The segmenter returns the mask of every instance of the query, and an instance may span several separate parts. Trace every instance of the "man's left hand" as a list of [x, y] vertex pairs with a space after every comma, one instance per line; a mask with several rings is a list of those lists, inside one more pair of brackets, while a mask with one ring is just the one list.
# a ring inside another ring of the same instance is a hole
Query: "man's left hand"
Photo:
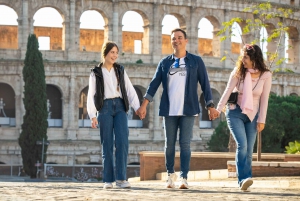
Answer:
[[220, 116], [220, 115], [219, 111], [214, 108], [209, 108], [208, 111], [209, 116], [209, 120], [214, 120]]

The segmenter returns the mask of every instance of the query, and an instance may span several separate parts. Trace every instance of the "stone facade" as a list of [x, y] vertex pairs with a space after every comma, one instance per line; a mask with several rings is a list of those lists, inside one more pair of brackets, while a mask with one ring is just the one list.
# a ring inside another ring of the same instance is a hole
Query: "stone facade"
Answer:
[[[28, 34], [47, 35], [54, 39], [51, 43], [50, 50], [42, 51], [45, 68], [48, 98], [51, 103], [51, 116], [48, 131], [48, 136], [50, 143], [47, 154], [47, 162], [72, 165], [73, 164], [101, 163], [101, 150], [98, 130], [83, 126], [90, 123], [86, 120], [86, 96], [90, 68], [97, 64], [100, 59], [100, 49], [103, 42], [113, 39], [120, 47], [119, 62], [125, 66], [127, 72], [141, 100], [156, 69], [156, 65], [162, 57], [171, 52], [169, 35], [162, 35], [161, 23], [165, 15], [170, 14], [176, 16], [181, 27], [187, 31], [189, 41], [188, 46], [188, 51], [195, 54], [201, 55], [207, 67], [215, 102], [217, 103], [226, 86], [229, 75], [234, 66], [230, 61], [220, 62], [224, 51], [232, 52], [233, 57], [237, 58], [240, 45], [228, 41], [220, 42], [220, 37], [216, 34], [221, 28], [222, 22], [238, 16], [244, 19], [254, 16], [242, 13], [243, 8], [247, 7], [258, 1], [242, 0], [137, 0], [63, 0], [59, 1], [43, 0], [38, 1], [34, 0], [0, 0], [0, 4], [11, 8], [18, 14], [18, 27], [0, 25], [0, 98], [4, 97], [10, 120], [10, 124], [1, 124], [0, 131], [0, 162], [8, 164], [21, 164], [20, 148], [17, 141], [19, 136], [25, 109], [22, 101], [23, 95], [23, 79], [22, 74], [23, 62], [25, 57]], [[164, 138], [162, 118], [158, 116], [159, 101], [162, 90], [160, 87], [153, 101], [149, 106], [147, 116], [142, 125], [137, 128], [133, 125], [130, 130], [129, 164], [139, 163], [139, 151], [164, 151]], [[280, 95], [300, 95], [299, 42], [299, 0], [291, 1], [273, 0], [272, 3], [288, 6], [292, 3], [295, 9], [295, 19], [291, 19], [290, 38], [288, 42], [293, 44], [294, 48], [288, 50], [291, 61], [281, 66], [290, 68], [296, 72], [292, 74], [278, 73], [273, 81], [271, 92]], [[193, 151], [207, 151], [206, 144], [220, 120], [209, 122], [205, 109], [200, 86], [198, 90], [201, 107], [203, 112], [196, 118], [191, 146]], [[43, 7], [53, 7], [61, 14], [64, 21], [62, 29], [38, 27], [33, 27], [33, 17], [36, 12]], [[81, 14], [88, 10], [96, 10], [103, 16], [105, 23], [104, 30], [87, 30], [79, 28]], [[131, 10], [137, 12], [142, 16], [144, 23], [144, 33], [122, 32], [122, 18], [126, 12]], [[213, 40], [198, 39], [198, 22], [205, 17], [214, 25]], [[133, 54], [132, 40], [142, 40], [142, 54]], [[250, 40], [252, 35], [247, 35], [242, 38]], [[273, 47], [271, 43], [267, 46], [271, 51]], [[136, 64], [137, 60], [142, 60], [143, 64]], [[209, 123], [200, 129], [202, 123]], [[133, 114], [133, 120], [139, 120]], [[279, 54], [284, 54], [283, 49]], [[10, 34], [2, 30], [8, 30]]]

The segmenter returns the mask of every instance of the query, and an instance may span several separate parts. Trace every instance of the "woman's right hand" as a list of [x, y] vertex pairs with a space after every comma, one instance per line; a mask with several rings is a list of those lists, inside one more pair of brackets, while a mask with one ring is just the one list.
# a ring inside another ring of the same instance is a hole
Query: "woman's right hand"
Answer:
[[93, 128], [97, 128], [98, 122], [96, 117], [95, 117], [91, 119], [91, 127]]

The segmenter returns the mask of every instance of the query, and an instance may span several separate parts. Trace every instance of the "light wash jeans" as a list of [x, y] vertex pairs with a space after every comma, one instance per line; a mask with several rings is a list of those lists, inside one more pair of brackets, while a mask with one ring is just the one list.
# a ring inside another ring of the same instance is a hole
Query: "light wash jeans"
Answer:
[[177, 135], [178, 127], [180, 131], [179, 134], [180, 156], [180, 177], [188, 179], [187, 177], [190, 167], [190, 161], [191, 155], [190, 144], [192, 136], [193, 130], [194, 121], [195, 117], [193, 116], [168, 116], [164, 118], [165, 141], [165, 156], [166, 168], [168, 173], [174, 173], [175, 146], [177, 139]]
[[236, 168], [238, 180], [238, 183], [240, 186], [243, 180], [252, 177], [252, 160], [253, 148], [255, 143], [257, 132], [257, 121], [258, 115], [256, 115], [252, 122], [251, 122], [246, 114], [243, 114], [241, 108], [237, 104], [235, 109], [231, 109], [230, 110], [228, 106], [226, 112], [227, 123], [230, 130], [235, 140], [237, 146], [236, 153]]
[[[100, 129], [100, 139], [102, 147], [102, 154], [103, 176], [103, 182], [113, 182], [116, 180], [126, 180], [127, 167], [128, 145], [129, 144], [128, 139], [129, 132], [128, 127], [128, 123], [124, 102], [121, 98], [117, 98], [113, 99], [108, 99], [104, 100], [103, 108], [99, 112], [97, 117]], [[114, 145], [115, 147], [115, 171], [114, 168], [114, 159], [113, 155]]]

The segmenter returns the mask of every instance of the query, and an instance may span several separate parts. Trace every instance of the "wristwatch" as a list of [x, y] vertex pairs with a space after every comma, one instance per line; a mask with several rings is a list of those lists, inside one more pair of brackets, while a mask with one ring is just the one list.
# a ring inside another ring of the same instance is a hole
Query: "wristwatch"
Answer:
[[214, 103], [210, 102], [212, 103], [210, 103], [205, 107], [206, 109], [210, 108], [214, 108], [215, 107]]

